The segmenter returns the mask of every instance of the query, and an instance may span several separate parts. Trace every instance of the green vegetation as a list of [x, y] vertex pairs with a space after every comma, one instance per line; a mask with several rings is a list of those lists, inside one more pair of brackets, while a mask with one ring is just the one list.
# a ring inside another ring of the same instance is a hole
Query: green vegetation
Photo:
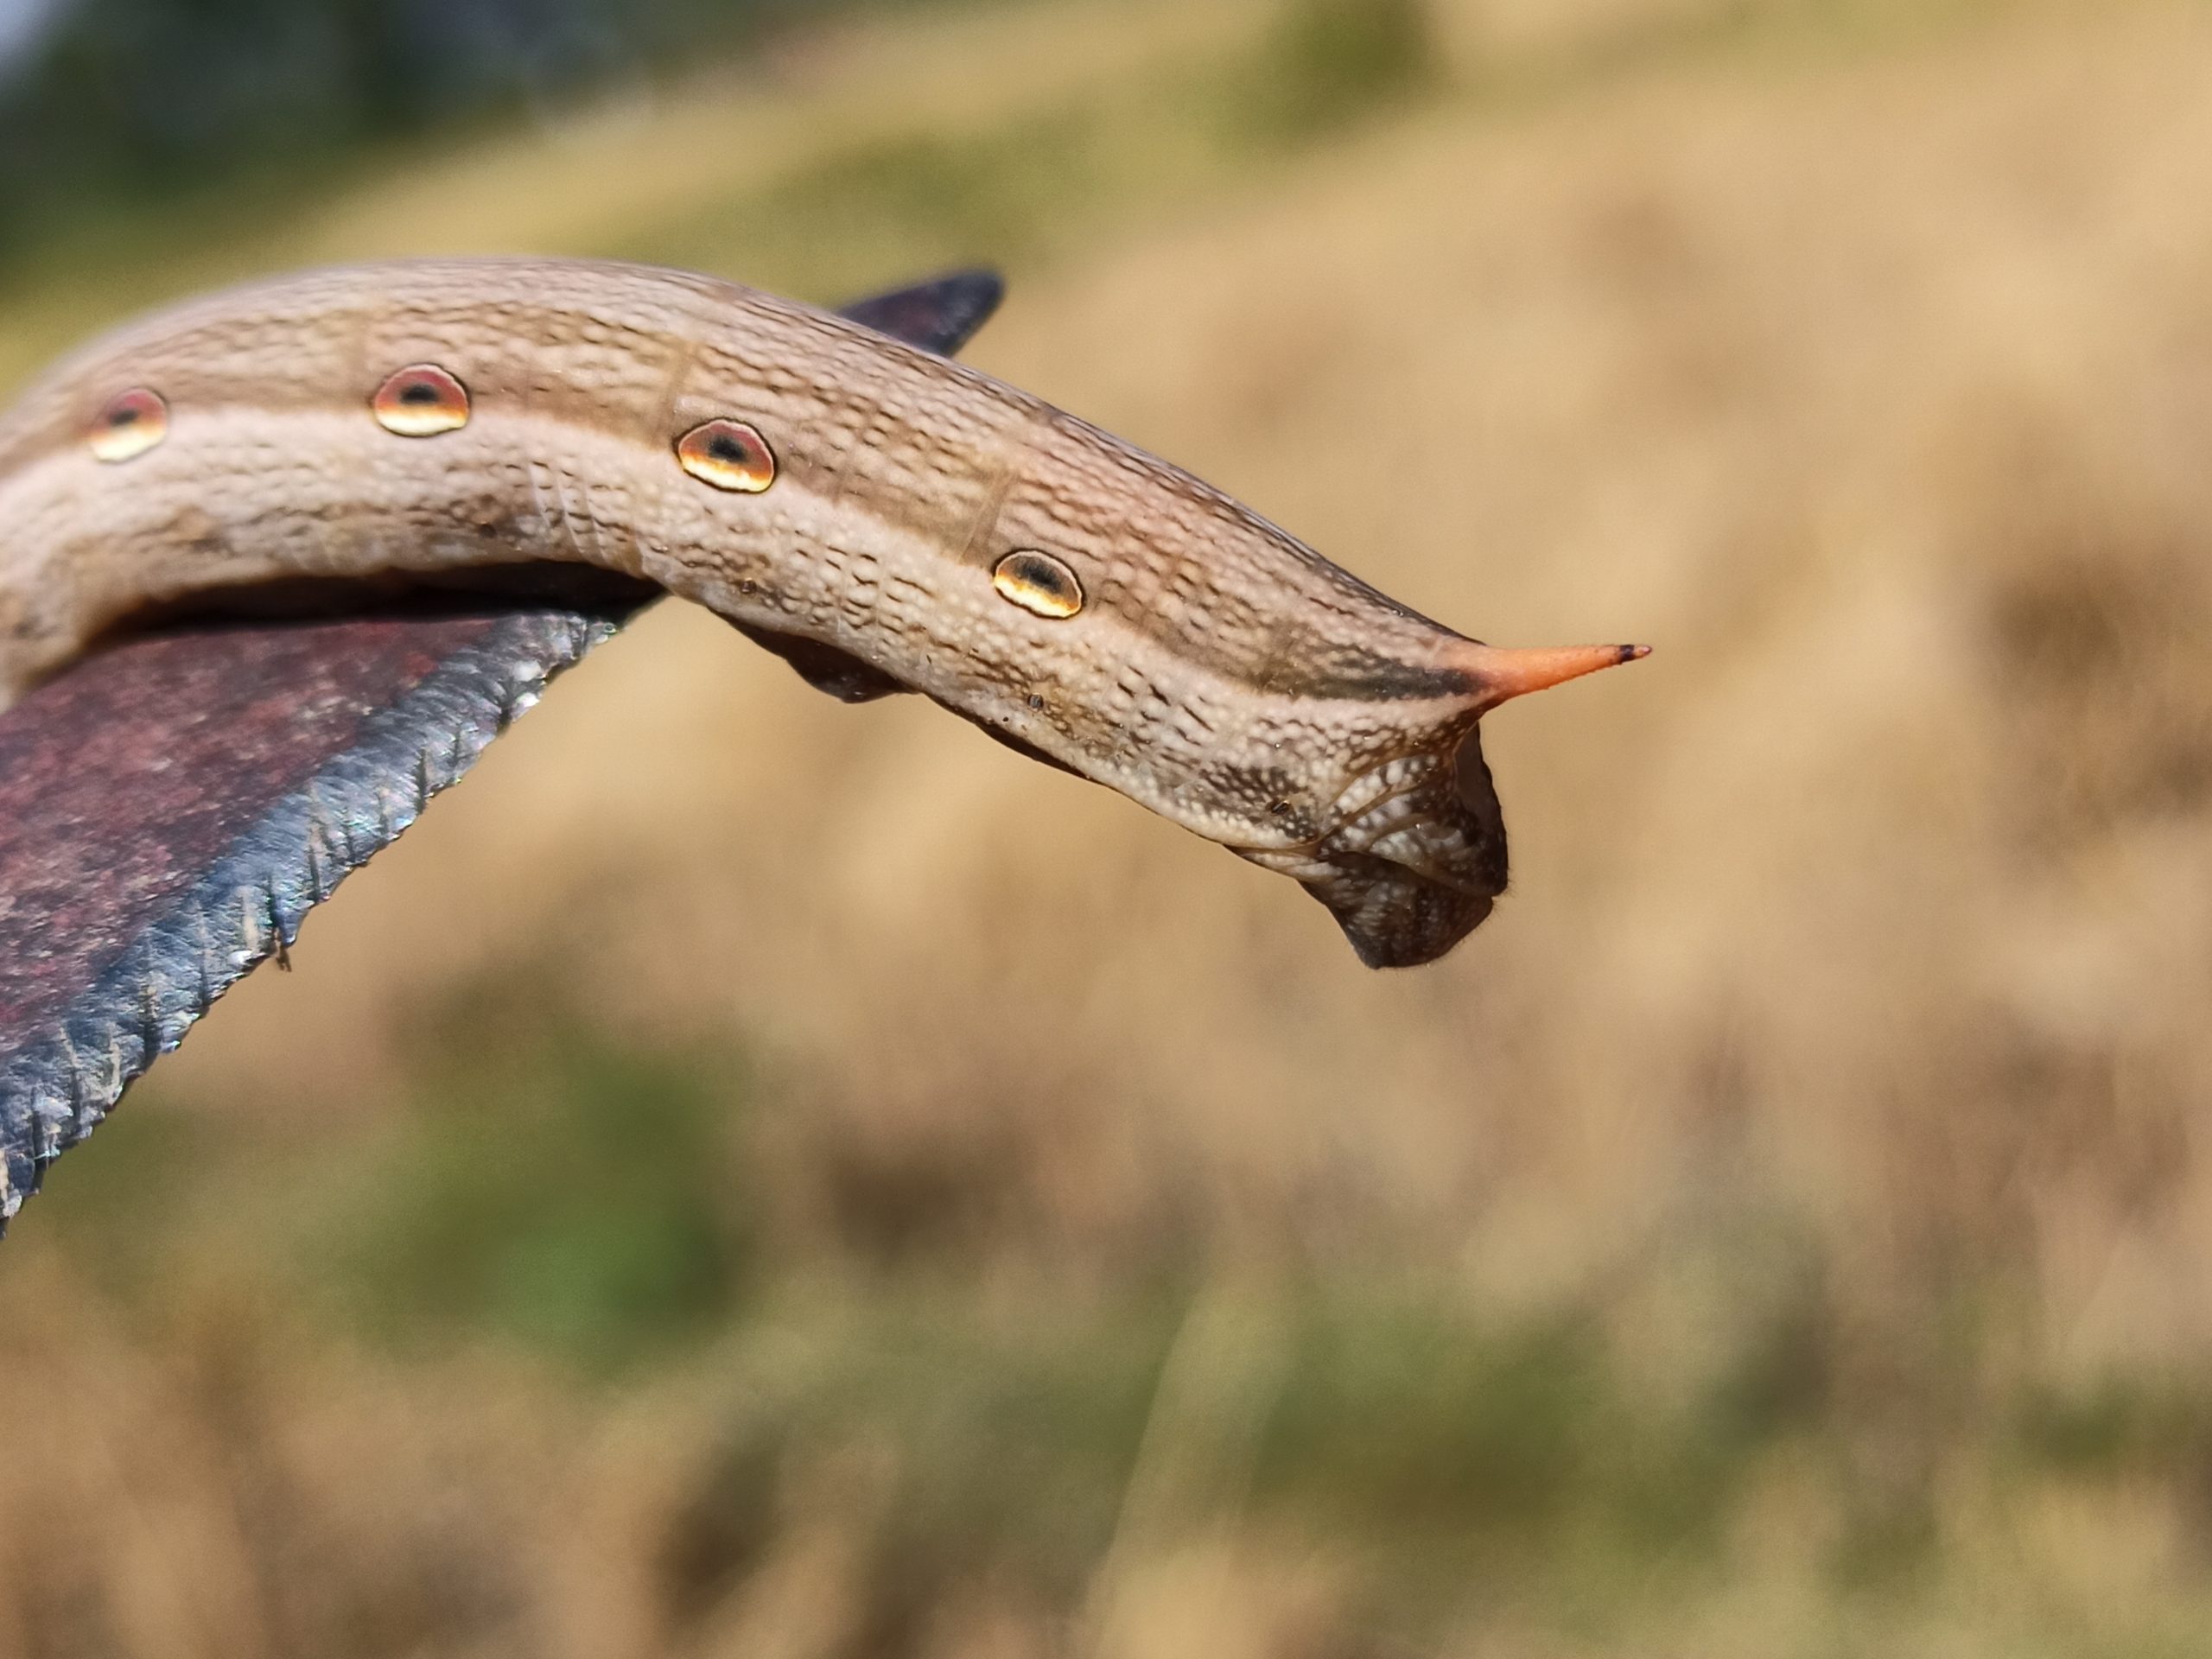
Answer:
[[1362, 118], [1405, 108], [1440, 83], [1443, 73], [1421, 0], [1294, 0], [1258, 37], [1201, 61], [1173, 63], [972, 130], [909, 132], [829, 149], [780, 177], [746, 188], [725, 200], [690, 204], [680, 217], [599, 251], [682, 266], [745, 270], [768, 285], [824, 296], [855, 290], [888, 269], [925, 270], [976, 258], [1018, 267], [1065, 249], [1074, 237], [1094, 238], [1141, 209], [1148, 215], [1216, 191], [1258, 166], [1284, 158]]
[[529, 1027], [529, 1040], [514, 1041], [514, 1014], [480, 1003], [449, 1016], [439, 1065], [393, 1128], [350, 1156], [345, 1177], [316, 1185], [330, 1198], [305, 1243], [314, 1294], [336, 1297], [366, 1332], [404, 1347], [494, 1332], [593, 1371], [645, 1363], [728, 1317], [748, 1282], [744, 1192], [732, 1182], [727, 1147], [741, 1120], [742, 1095], [676, 1057], [637, 1054], [569, 1024]]
[[455, 132], [572, 100], [609, 84], [652, 76], [698, 54], [742, 60], [757, 54], [794, 16], [791, 0], [444, 0], [435, 7], [334, 0], [75, 0], [0, 86], [0, 258], [19, 256], [43, 237], [124, 208], [145, 208], [185, 190], [204, 207], [255, 187], [302, 190], [328, 179], [365, 144]]
[[1383, 107], [1394, 106], [1439, 84], [1444, 74], [1426, 0], [1296, 0], [1285, 10], [1249, 72], [1244, 98], [1257, 130], [1279, 141], [1312, 142]]
[[[182, 1117], [142, 1101], [58, 1172], [50, 1224], [72, 1256], [102, 1264], [117, 1305], [189, 1326], [218, 1283], [225, 1344], [250, 1371], [304, 1339], [383, 1351], [434, 1390], [444, 1369], [523, 1362], [553, 1397], [586, 1382], [615, 1412], [705, 1389], [710, 1398], [633, 1547], [674, 1629], [709, 1618], [787, 1548], [791, 1516], [827, 1483], [850, 1492], [851, 1654], [913, 1651], [938, 1610], [979, 1582], [1058, 1621], [1094, 1617], [1103, 1573], [1229, 1537], [1330, 1554], [1348, 1580], [1331, 1639], [1354, 1653], [1427, 1649], [1467, 1618], [1560, 1619], [1594, 1643], [1662, 1626], [1685, 1597], [1719, 1592], [1780, 1514], [1800, 1541], [1783, 1553], [1835, 1605], [1880, 1621], [1946, 1582], [1963, 1489], [1985, 1504], [2115, 1497], [2202, 1462], [2212, 1441], [2212, 1386], [2114, 1378], [2072, 1390], [2028, 1377], [1987, 1400], [1961, 1397], [1960, 1378], [1988, 1376], [2005, 1333], [1995, 1323], [1869, 1387], [1836, 1368], [1848, 1345], [1807, 1236], [1777, 1219], [1749, 1220], [1643, 1264], [1639, 1282], [1522, 1313], [1490, 1313], [1438, 1277], [1276, 1273], [1069, 1287], [1052, 1273], [976, 1278], [920, 1229], [853, 1211], [800, 1262], [753, 1170], [762, 1128], [741, 1056], [613, 1040], [556, 1003], [503, 995], [466, 1001], [423, 1039], [405, 1110], [340, 1144], [296, 1143], [273, 1183], [268, 1148], [239, 1134], [185, 1135]], [[1623, 1341], [1652, 1294], [1721, 1316], [1692, 1377], [1656, 1378]], [[2021, 1628], [2019, 1652], [2074, 1652], [2068, 1632]]]

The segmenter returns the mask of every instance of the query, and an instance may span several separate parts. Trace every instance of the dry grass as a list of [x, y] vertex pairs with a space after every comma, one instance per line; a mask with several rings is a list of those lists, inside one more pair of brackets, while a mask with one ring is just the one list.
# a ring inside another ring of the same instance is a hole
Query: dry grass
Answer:
[[[1015, 297], [976, 360], [1195, 467], [1418, 607], [1492, 639], [1653, 639], [1650, 663], [1503, 713], [1487, 739], [1516, 841], [1516, 890], [1476, 940], [1437, 969], [1369, 976], [1294, 890], [919, 707], [836, 708], [700, 613], [664, 609], [594, 660], [310, 926], [295, 974], [250, 982], [28, 1214], [6, 1248], [0, 1410], [29, 1430], [0, 1474], [0, 1621], [40, 1653], [2183, 1654], [2210, 1630], [2212, 1159], [2198, 1157], [2212, 1064], [2212, 24], [2187, 4], [1440, 4], [1433, 67], [1325, 124], [1261, 134], [1238, 118], [1271, 9], [1224, 3], [981, 14], [828, 40], [776, 83], [465, 154], [334, 200], [315, 223], [182, 267], [472, 245], [657, 251], [826, 295], [957, 252], [1015, 249]], [[26, 294], [6, 361], [28, 360], [94, 298]], [[982, 243], [950, 247], [909, 189]]]

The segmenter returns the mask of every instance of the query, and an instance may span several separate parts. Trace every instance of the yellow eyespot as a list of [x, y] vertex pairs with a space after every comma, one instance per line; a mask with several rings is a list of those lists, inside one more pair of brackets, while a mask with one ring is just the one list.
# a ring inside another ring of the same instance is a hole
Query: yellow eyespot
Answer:
[[758, 494], [768, 489], [776, 479], [779, 462], [763, 435], [748, 423], [717, 418], [694, 428], [677, 441], [675, 450], [683, 472], [718, 490]]
[[467, 425], [471, 415], [471, 400], [466, 387], [452, 374], [434, 364], [417, 364], [397, 370], [381, 385], [370, 402], [374, 418], [385, 430], [404, 437], [425, 438], [449, 432]]
[[1021, 550], [1007, 555], [995, 567], [993, 582], [998, 593], [1009, 601], [1039, 616], [1054, 620], [1074, 616], [1082, 607], [1085, 599], [1076, 575], [1065, 563], [1046, 554], [1031, 550]]
[[162, 397], [148, 388], [133, 388], [115, 396], [104, 407], [86, 430], [86, 442], [92, 454], [102, 463], [119, 463], [136, 458], [159, 445], [168, 434], [168, 410]]

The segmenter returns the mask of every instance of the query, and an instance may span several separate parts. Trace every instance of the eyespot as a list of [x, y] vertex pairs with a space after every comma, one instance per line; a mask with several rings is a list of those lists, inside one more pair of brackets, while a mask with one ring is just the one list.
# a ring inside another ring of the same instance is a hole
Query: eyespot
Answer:
[[120, 392], [106, 404], [86, 431], [86, 442], [92, 454], [100, 462], [111, 464], [130, 461], [159, 445], [168, 434], [168, 410], [165, 401], [156, 392], [142, 386]]
[[437, 435], [465, 427], [471, 416], [471, 400], [466, 387], [454, 376], [438, 365], [425, 363], [410, 365], [396, 372], [381, 385], [370, 402], [374, 418], [385, 430], [404, 437], [420, 438]]
[[715, 488], [735, 493], [760, 493], [775, 481], [779, 467], [776, 457], [760, 432], [747, 423], [727, 419], [713, 419], [690, 429], [677, 441], [675, 451], [684, 473]]
[[1077, 613], [1085, 600], [1075, 572], [1058, 559], [1033, 550], [1019, 550], [1004, 556], [995, 568], [994, 584], [1001, 596], [1042, 618], [1064, 619]]

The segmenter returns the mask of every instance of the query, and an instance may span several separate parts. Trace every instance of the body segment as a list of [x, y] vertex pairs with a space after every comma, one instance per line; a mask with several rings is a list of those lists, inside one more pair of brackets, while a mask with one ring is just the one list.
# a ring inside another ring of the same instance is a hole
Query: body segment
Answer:
[[909, 689], [1306, 885], [1332, 908], [1370, 963], [1427, 961], [1478, 922], [1505, 881], [1504, 836], [1472, 734], [1481, 712], [1505, 696], [1633, 655], [1624, 646], [1560, 653], [1496, 652], [1398, 606], [1192, 477], [1000, 382], [838, 319], [708, 278], [626, 266], [548, 261], [458, 261], [321, 271], [200, 301], [98, 341], [34, 386], [0, 429], [0, 702], [79, 653], [100, 632], [154, 609], [304, 580], [470, 582], [517, 563], [584, 565], [648, 581], [713, 608], [842, 696]]

